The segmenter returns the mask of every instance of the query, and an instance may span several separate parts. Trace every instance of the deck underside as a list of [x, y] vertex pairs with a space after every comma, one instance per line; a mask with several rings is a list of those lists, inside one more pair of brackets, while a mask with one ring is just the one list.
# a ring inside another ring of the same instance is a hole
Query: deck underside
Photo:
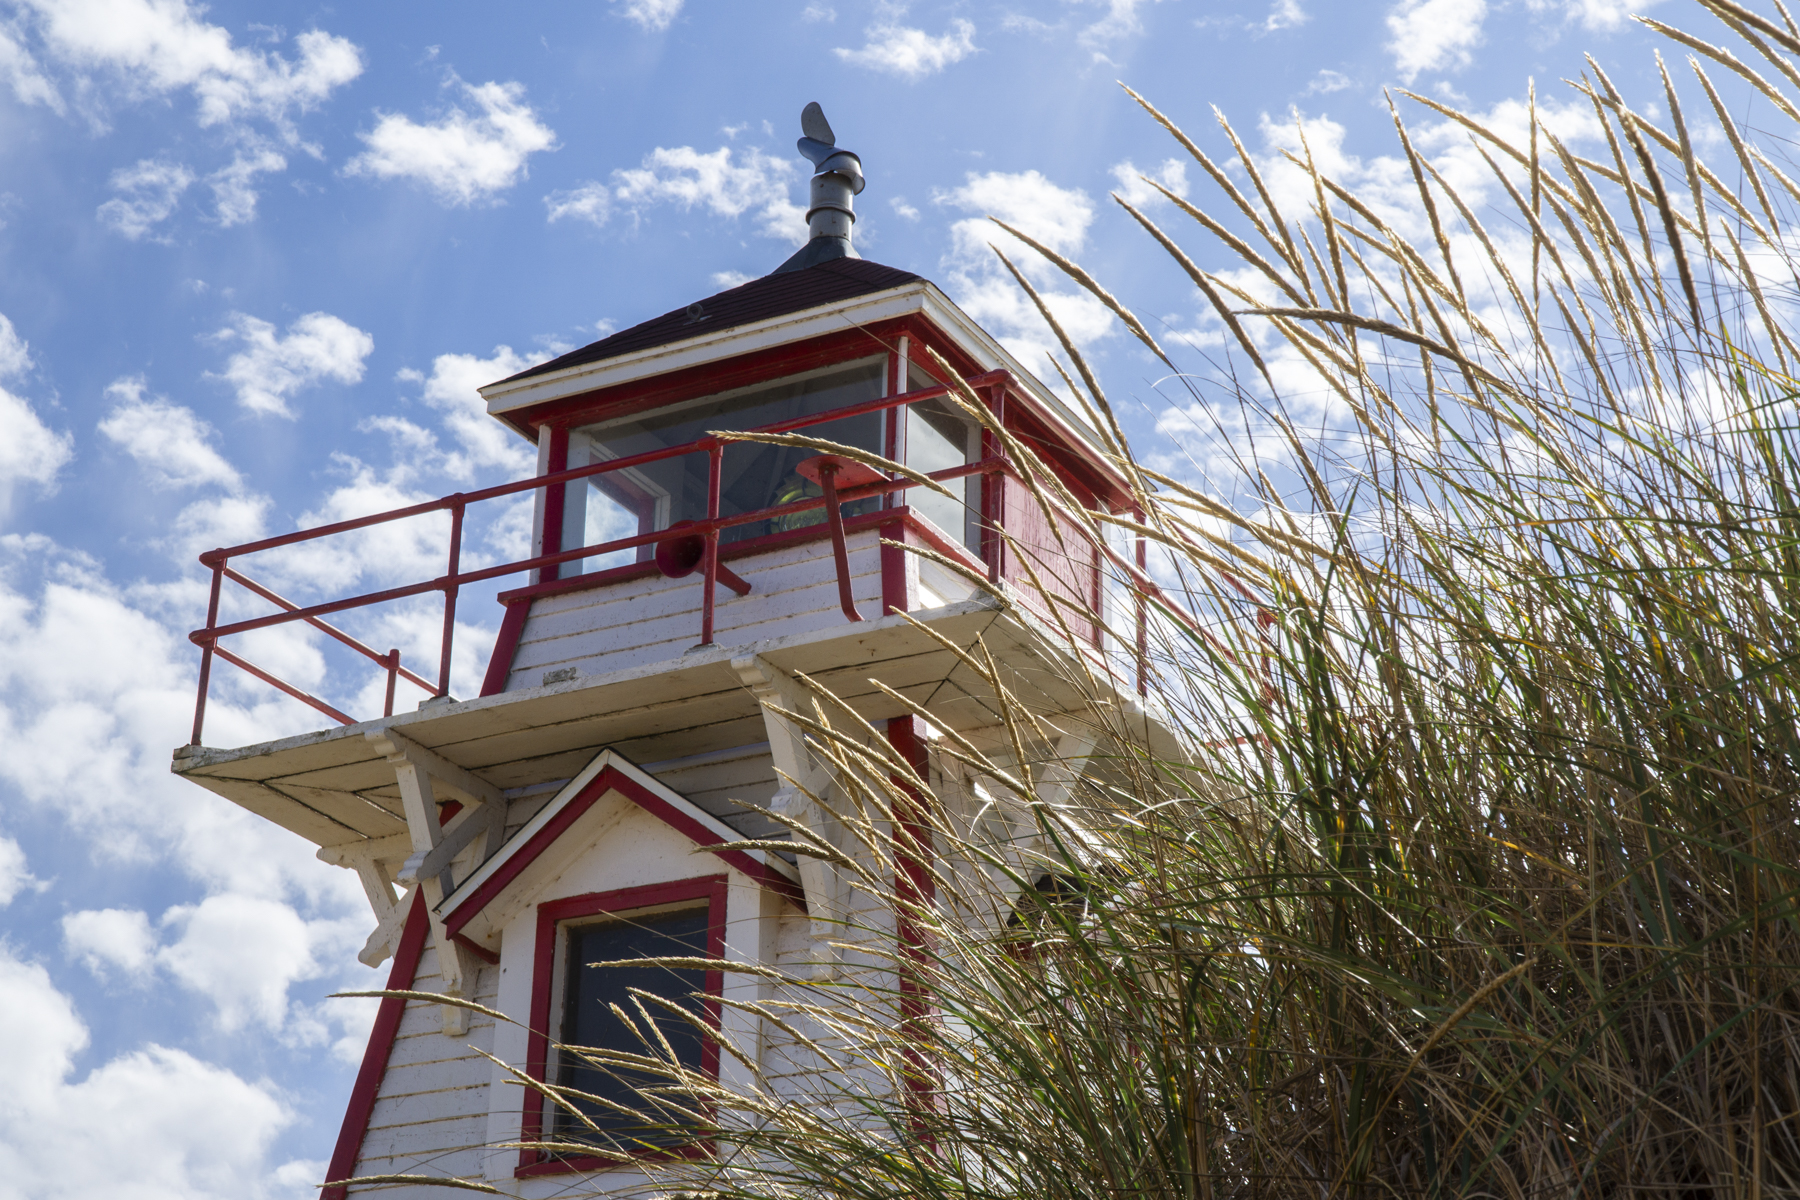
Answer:
[[[464, 701], [429, 704], [420, 711], [236, 749], [184, 747], [176, 751], [172, 771], [322, 846], [338, 846], [405, 833], [406, 825], [393, 768], [364, 734], [390, 728], [501, 789], [512, 791], [569, 778], [606, 746], [641, 764], [758, 743], [766, 737], [759, 702], [731, 667], [732, 658], [756, 653], [784, 671], [808, 674], [868, 721], [901, 716], [907, 710], [875, 685], [877, 680], [929, 711], [935, 724], [962, 731], [998, 722], [993, 687], [944, 643], [969, 651], [984, 641], [1013, 697], [1043, 716], [1081, 712], [1122, 700], [1033, 618], [988, 596], [944, 607], [740, 646], [695, 648], [675, 659], [553, 685]], [[1173, 742], [1158, 723], [1137, 718], [1152, 748]]]

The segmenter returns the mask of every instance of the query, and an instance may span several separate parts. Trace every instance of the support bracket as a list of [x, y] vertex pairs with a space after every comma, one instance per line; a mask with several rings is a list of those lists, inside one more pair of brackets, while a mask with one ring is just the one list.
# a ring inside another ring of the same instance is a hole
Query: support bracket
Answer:
[[[732, 659], [732, 667], [759, 702], [771, 748], [771, 756], [782, 783], [768, 807], [793, 829], [802, 829], [841, 852], [852, 853], [842, 822], [821, 809], [811, 796], [824, 795], [834, 786], [833, 771], [819, 763], [806, 741], [803, 729], [776, 709], [797, 713], [816, 711], [814, 695], [799, 682], [761, 656], [749, 655]], [[823, 980], [833, 977], [840, 955], [834, 941], [844, 938], [846, 931], [846, 884], [839, 867], [814, 856], [801, 854], [798, 862], [813, 937], [814, 977]]]
[[[471, 1000], [477, 964], [469, 950], [448, 935], [437, 909], [455, 885], [450, 863], [478, 836], [485, 836], [485, 852], [491, 855], [503, 839], [507, 804], [499, 788], [389, 728], [365, 733], [367, 740], [394, 768], [407, 823], [411, 850], [396, 879], [423, 890], [445, 994]], [[464, 801], [464, 809], [446, 826], [439, 821], [436, 787], [440, 785]], [[443, 1032], [450, 1036], [464, 1036], [467, 1030], [467, 1009], [442, 1004]]]

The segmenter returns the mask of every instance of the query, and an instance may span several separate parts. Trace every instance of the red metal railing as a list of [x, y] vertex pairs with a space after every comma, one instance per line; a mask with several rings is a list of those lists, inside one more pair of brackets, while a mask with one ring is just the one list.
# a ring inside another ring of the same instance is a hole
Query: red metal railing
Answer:
[[[199, 561], [213, 571], [206, 625], [188, 635], [202, 649], [192, 743], [201, 744], [214, 655], [343, 724], [355, 719], [218, 645], [222, 638], [302, 621], [387, 671], [385, 715], [392, 715], [396, 685], [401, 677], [435, 696], [448, 696], [458, 593], [471, 584], [683, 537], [704, 539], [701, 644], [712, 642], [721, 532], [725, 529], [880, 495], [894, 495], [918, 484], [901, 476], [852, 487], [830, 489], [831, 497], [810, 498], [730, 516], [720, 515], [721, 469], [725, 440], [707, 437], [683, 444], [540, 476], [203, 553]], [[465, 512], [472, 505], [694, 453], [709, 454], [707, 517], [676, 530], [655, 531], [469, 571], [460, 570]], [[451, 513], [447, 571], [437, 578], [312, 605], [297, 605], [234, 568], [231, 562], [259, 553], [442, 511]], [[436, 684], [401, 666], [398, 648], [382, 654], [323, 619], [329, 615], [432, 593], [444, 594], [444, 611], [438, 675]], [[942, 396], [952, 389], [939, 385], [759, 427], [749, 434], [779, 434], [870, 413], [883, 412]], [[222, 587], [227, 578], [277, 607], [278, 612], [220, 625], [218, 621]], [[973, 475], [997, 476], [1013, 470], [1003, 454], [992, 453], [976, 462], [931, 473], [924, 477], [946, 483]], [[994, 371], [966, 381], [977, 392], [1011, 383], [1008, 372]], [[998, 548], [987, 548], [991, 577], [998, 569]], [[841, 522], [832, 522], [834, 539], [842, 538]]]

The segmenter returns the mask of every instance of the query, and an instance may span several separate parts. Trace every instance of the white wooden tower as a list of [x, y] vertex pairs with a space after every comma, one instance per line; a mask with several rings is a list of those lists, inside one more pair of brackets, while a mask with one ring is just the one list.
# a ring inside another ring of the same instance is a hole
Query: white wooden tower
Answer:
[[[202, 556], [215, 575], [193, 744], [175, 751], [174, 771], [319, 845], [319, 858], [358, 872], [375, 914], [362, 962], [393, 961], [388, 986], [465, 998], [504, 1012], [533, 1032], [432, 1002], [383, 1000], [327, 1178], [410, 1174], [480, 1180], [509, 1195], [630, 1194], [645, 1176], [631, 1159], [495, 1149], [559, 1130], [557, 1113], [480, 1053], [552, 1083], [593, 1086], [548, 1049], [552, 1042], [602, 1045], [605, 990], [621, 984], [755, 1000], [769, 984], [736, 973], [592, 972], [583, 963], [672, 952], [766, 964], [803, 978], [838, 970], [846, 922], [879, 928], [885, 917], [817, 858], [718, 846], [808, 829], [852, 855], [863, 852], [783, 776], [823, 795], [835, 786], [776, 707], [801, 708], [799, 672], [826, 684], [932, 784], [925, 801], [956, 811], [971, 799], [932, 742], [949, 728], [1011, 760], [991, 689], [944, 648], [986, 642], [1015, 694], [1060, 735], [1047, 788], [1071, 784], [1107, 724], [1134, 710], [1136, 646], [1109, 644], [1134, 615], [1109, 611], [1107, 547], [1055, 536], [1010, 464], [1006, 441], [945, 400], [932, 350], [968, 379], [995, 424], [1045, 462], [1076, 503], [1123, 511], [1131, 499], [1081, 420], [926, 279], [856, 257], [849, 238], [862, 171], [811, 105], [800, 147], [816, 164], [808, 244], [774, 273], [653, 319], [482, 389], [492, 416], [539, 447], [536, 479]], [[453, 521], [447, 573], [411, 588], [301, 608], [251, 581], [256, 552], [442, 509]], [[447, 667], [434, 684], [330, 625], [333, 612], [434, 591], [444, 596], [446, 662], [460, 588], [511, 572], [514, 578], [480, 697], [451, 698]], [[234, 633], [303, 620], [387, 670], [387, 715], [360, 721], [258, 669], [229, 647]], [[202, 745], [205, 688], [220, 658], [325, 711], [338, 723], [320, 732], [233, 750]], [[476, 572], [460, 567], [461, 514], [474, 504], [529, 492], [537, 498], [532, 558]], [[804, 1092], [806, 1061], [780, 1030], [717, 1003], [705, 1015], [769, 1076]], [[711, 440], [709, 430], [774, 428], [870, 451], [944, 482], [951, 497], [805, 446]], [[246, 585], [275, 608], [268, 616], [220, 623], [220, 588]], [[394, 713], [394, 685], [408, 679], [433, 693], [416, 711]], [[707, 1070], [742, 1069], [696, 1039], [681, 1051]], [[1065, 681], [1093, 671], [1116, 682], [1107, 695]], [[924, 722], [877, 686], [892, 688], [931, 714]]]

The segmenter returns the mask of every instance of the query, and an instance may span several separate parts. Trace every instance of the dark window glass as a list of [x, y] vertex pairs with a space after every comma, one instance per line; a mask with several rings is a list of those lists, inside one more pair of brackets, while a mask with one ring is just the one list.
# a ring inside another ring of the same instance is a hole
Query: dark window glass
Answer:
[[[637, 1020], [632, 988], [672, 999], [700, 1014], [706, 973], [657, 967], [595, 967], [590, 964], [651, 957], [707, 957], [709, 908], [696, 907], [573, 926], [567, 930], [566, 988], [561, 1040], [564, 1044], [645, 1055], [645, 1046], [608, 1007], [615, 1003]], [[652, 1127], [674, 1119], [659, 1115], [653, 1102], [647, 1105], [637, 1094], [637, 1087], [667, 1082], [637, 1071], [596, 1067], [565, 1051], [557, 1081], [562, 1086], [603, 1097], [648, 1114], [650, 1126], [592, 1102], [581, 1102], [580, 1107], [605, 1133], [598, 1136], [573, 1115], [553, 1105], [558, 1140], [586, 1141], [627, 1150], [637, 1143], [666, 1144], [682, 1140], [679, 1131]], [[644, 1004], [683, 1066], [698, 1071], [702, 1062], [703, 1038], [686, 1020]]]
[[[884, 361], [875, 361], [812, 374], [575, 430], [571, 438], [570, 467], [614, 459], [690, 442], [713, 430], [756, 428], [879, 398], [883, 391]], [[666, 528], [678, 521], [703, 519], [707, 516], [708, 455], [695, 453], [590, 478], [590, 488], [568, 487], [564, 549]], [[733, 442], [723, 451], [720, 515], [739, 515], [821, 493], [798, 475], [796, 464], [815, 453], [808, 449]], [[794, 432], [882, 454], [886, 414], [872, 413], [808, 426]], [[798, 515], [730, 527], [721, 538], [729, 543], [825, 521], [822, 509]], [[877, 509], [881, 500], [877, 497], [844, 506], [846, 517]], [[619, 565], [610, 557], [585, 560], [585, 571]], [[648, 559], [647, 548], [637, 558]]]

